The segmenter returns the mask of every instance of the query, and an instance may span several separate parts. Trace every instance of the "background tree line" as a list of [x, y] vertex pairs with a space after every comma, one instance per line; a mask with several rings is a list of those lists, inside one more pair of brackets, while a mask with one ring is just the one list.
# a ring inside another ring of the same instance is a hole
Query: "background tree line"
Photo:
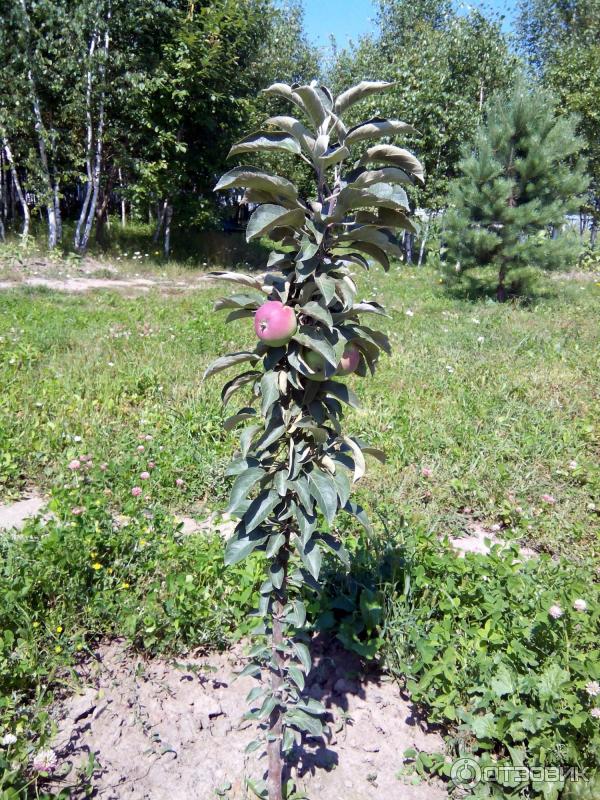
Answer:
[[[590, 245], [595, 244], [600, 204], [600, 0], [522, 0], [514, 35], [504, 33], [500, 18], [475, 10], [461, 14], [450, 0], [378, 0], [376, 32], [323, 60], [307, 40], [303, 30], [301, 5], [257, 0], [0, 0], [0, 79], [5, 89], [0, 96], [0, 234], [44, 229], [50, 248], [62, 242], [83, 253], [92, 239], [106, 244], [108, 215], [118, 216], [124, 226], [132, 218], [150, 222], [167, 255], [171, 249], [171, 230], [219, 228], [224, 214], [211, 191], [216, 177], [224, 168], [229, 144], [270, 114], [283, 113], [277, 103], [259, 92], [275, 80], [304, 82], [325, 77], [336, 90], [367, 77], [394, 81], [393, 91], [367, 102], [367, 114], [409, 120], [421, 133], [407, 144], [423, 160], [429, 179], [417, 198], [419, 208], [426, 209], [419, 239], [409, 236], [404, 241], [408, 260], [422, 261], [437, 219], [448, 206], [450, 186], [460, 174], [466, 147], [475, 141], [491, 96], [510, 92], [525, 70], [529, 85], [538, 84], [558, 97], [557, 114], [578, 114], [576, 124], [591, 183], [586, 200], [581, 202], [582, 224], [590, 229]], [[295, 178], [302, 187], [302, 168]]]

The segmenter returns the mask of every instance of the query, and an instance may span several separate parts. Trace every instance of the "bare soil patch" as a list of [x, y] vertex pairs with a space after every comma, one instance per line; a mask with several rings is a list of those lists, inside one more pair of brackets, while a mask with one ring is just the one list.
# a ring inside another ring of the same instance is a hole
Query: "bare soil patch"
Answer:
[[[246, 745], [255, 737], [254, 724], [243, 720], [247, 693], [256, 683], [252, 678], [233, 679], [244, 663], [241, 646], [229, 652], [176, 662], [161, 659], [145, 660], [127, 650], [121, 641], [100, 646], [94, 659], [77, 668], [83, 687], [80, 693], [65, 699], [55, 711], [59, 730], [54, 744], [63, 768], [66, 762], [80, 768], [93, 752], [97, 765], [94, 775], [95, 796], [109, 800], [212, 800], [216, 797], [245, 798], [245, 777], [260, 778], [266, 769], [264, 757], [243, 755]], [[379, 797], [388, 800], [441, 800], [448, 795], [443, 783], [415, 783], [401, 774], [404, 749], [412, 747], [429, 752], [443, 752], [443, 742], [439, 734], [429, 729], [395, 683], [376, 673], [365, 675], [358, 658], [334, 645], [314, 642], [315, 666], [307, 684], [309, 694], [322, 700], [328, 709], [329, 733], [325, 740], [309, 739], [294, 755], [293, 775], [311, 800], [366, 800]], [[69, 796], [84, 798], [85, 786], [80, 786]], [[73, 768], [64, 784], [72, 782], [75, 773]]]

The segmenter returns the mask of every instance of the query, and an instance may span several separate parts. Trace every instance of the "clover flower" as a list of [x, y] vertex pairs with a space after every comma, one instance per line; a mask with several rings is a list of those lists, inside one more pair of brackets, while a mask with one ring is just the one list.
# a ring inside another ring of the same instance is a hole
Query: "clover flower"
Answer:
[[559, 605], [555, 604], [550, 607], [548, 612], [550, 616], [554, 619], [559, 619], [563, 614], [564, 613], [562, 609]]
[[51, 773], [55, 771], [58, 761], [55, 751], [49, 748], [47, 749], [42, 749], [34, 756], [32, 764], [33, 769], [38, 772], [42, 772]]

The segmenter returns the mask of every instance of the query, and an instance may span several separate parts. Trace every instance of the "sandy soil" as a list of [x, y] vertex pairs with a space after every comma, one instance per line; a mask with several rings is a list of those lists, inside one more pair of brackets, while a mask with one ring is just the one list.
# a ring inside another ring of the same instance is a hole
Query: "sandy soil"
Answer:
[[[122, 642], [113, 642], [98, 649], [95, 659], [78, 668], [83, 687], [80, 693], [65, 699], [55, 711], [59, 729], [54, 746], [62, 765], [82, 766], [93, 752], [98, 766], [93, 777], [98, 797], [107, 800], [213, 800], [218, 796], [238, 800], [245, 797], [245, 777], [260, 778], [265, 770], [264, 758], [244, 755], [244, 748], [254, 737], [253, 724], [241, 718], [246, 708], [245, 694], [256, 684], [252, 678], [233, 679], [244, 663], [240, 647], [228, 653], [190, 659], [180, 663], [157, 659], [146, 661], [126, 650]], [[417, 783], [401, 774], [404, 750], [411, 747], [430, 752], [443, 752], [442, 737], [427, 727], [395, 684], [378, 674], [365, 675], [357, 658], [335, 646], [314, 643], [315, 665], [307, 685], [308, 693], [323, 700], [329, 711], [329, 733], [324, 741], [309, 740], [294, 755], [293, 775], [311, 800], [441, 800], [448, 796], [442, 783]], [[83, 799], [85, 790], [82, 785], [70, 796]], [[72, 784], [76, 769], [72, 769], [65, 783]]]

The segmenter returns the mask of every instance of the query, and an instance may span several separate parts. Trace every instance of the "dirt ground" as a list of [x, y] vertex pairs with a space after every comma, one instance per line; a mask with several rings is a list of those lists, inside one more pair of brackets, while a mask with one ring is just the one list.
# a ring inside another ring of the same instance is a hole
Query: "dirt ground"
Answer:
[[[54, 791], [74, 783], [76, 768], [87, 764], [92, 753], [97, 764], [94, 773], [95, 797], [107, 800], [207, 800], [221, 797], [239, 800], [245, 797], [245, 777], [260, 778], [265, 770], [265, 758], [244, 755], [245, 746], [255, 737], [253, 723], [243, 720], [247, 692], [257, 683], [251, 678], [233, 679], [244, 663], [241, 646], [229, 652], [175, 662], [158, 659], [146, 661], [127, 650], [121, 641], [101, 646], [93, 659], [78, 668], [82, 691], [65, 699], [56, 710], [59, 730], [54, 745], [62, 768], [73, 765], [68, 777]], [[443, 752], [441, 735], [429, 729], [394, 683], [379, 674], [364, 674], [357, 658], [334, 645], [314, 643], [315, 666], [307, 684], [309, 694], [322, 700], [328, 709], [329, 735], [322, 741], [309, 739], [294, 755], [293, 776], [310, 800], [368, 800], [375, 797], [390, 800], [441, 800], [447, 796], [443, 783], [422, 783], [403, 772], [403, 751], [411, 747], [428, 752]], [[86, 788], [81, 784], [72, 792], [72, 798], [84, 798]]]

